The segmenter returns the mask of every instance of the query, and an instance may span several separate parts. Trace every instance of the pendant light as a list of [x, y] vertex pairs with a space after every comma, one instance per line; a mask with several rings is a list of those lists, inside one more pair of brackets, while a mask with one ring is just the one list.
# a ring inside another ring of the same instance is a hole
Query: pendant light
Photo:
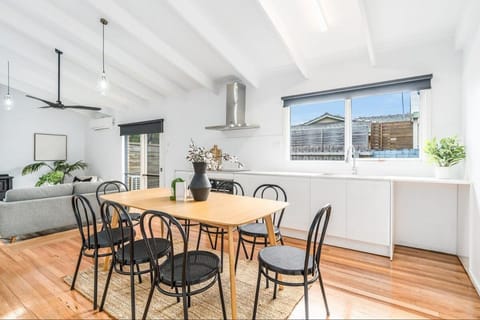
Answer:
[[107, 19], [101, 18], [100, 21], [102, 25], [102, 72], [100, 78], [98, 82], [98, 89], [102, 95], [106, 95], [109, 85], [106, 74], [105, 69], [104, 49], [105, 47], [104, 43], [105, 27], [108, 23]]
[[14, 105], [12, 97], [10, 94], [10, 76], [9, 60], [7, 63], [7, 93], [4, 97], [4, 107], [6, 111], [8, 111], [12, 110]]

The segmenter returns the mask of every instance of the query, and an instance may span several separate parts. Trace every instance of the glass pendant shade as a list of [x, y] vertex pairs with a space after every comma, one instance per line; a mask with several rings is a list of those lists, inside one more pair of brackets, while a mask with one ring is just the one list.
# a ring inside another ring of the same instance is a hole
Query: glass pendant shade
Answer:
[[14, 104], [13, 100], [10, 94], [6, 94], [4, 97], [4, 109], [7, 111], [13, 110]]
[[109, 85], [107, 78], [107, 76], [105, 72], [102, 72], [102, 73], [98, 82], [97, 87], [100, 92], [102, 95], [106, 95], [107, 91], [108, 91]]

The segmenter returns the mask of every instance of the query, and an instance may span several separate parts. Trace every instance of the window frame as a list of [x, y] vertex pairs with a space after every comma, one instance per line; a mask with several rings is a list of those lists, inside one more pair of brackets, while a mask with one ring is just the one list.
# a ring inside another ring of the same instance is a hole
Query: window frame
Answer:
[[[424, 145], [424, 141], [431, 138], [431, 89], [421, 89], [423, 90], [418, 90], [420, 94], [420, 101], [419, 112], [420, 116], [419, 131], [419, 156], [416, 158], [362, 158], [358, 157], [354, 160], [362, 162], [423, 162], [426, 158], [423, 149]], [[352, 98], [344, 98], [345, 129], [344, 134], [344, 158], [340, 160], [311, 160], [303, 159], [295, 160], [291, 159], [291, 108], [289, 107], [283, 108], [284, 110], [286, 145], [286, 157], [289, 163], [311, 163], [336, 164], [345, 162], [346, 157], [352, 143]]]

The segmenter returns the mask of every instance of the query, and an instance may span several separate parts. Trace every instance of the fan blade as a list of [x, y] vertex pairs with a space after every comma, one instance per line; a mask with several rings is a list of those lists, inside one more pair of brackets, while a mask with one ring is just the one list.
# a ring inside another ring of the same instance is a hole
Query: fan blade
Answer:
[[41, 108], [56, 108], [52, 106], [44, 106], [42, 107], [38, 107]]
[[52, 102], [36, 97], [28, 95], [25, 96], [36, 100], [37, 100], [41, 101], [47, 104], [48, 105], [53, 107], [54, 106], [58, 104], [53, 102]]
[[95, 111], [99, 111], [102, 109], [98, 107], [93, 107], [77, 105], [72, 105], [70, 106], [64, 106], [65, 109], [69, 108], [70, 109], [79, 109]]

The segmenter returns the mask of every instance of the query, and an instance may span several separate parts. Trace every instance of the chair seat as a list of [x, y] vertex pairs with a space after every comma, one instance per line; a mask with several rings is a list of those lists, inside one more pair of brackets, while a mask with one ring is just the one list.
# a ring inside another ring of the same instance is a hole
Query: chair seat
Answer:
[[[109, 236], [106, 230], [102, 230], [97, 232], [98, 246], [98, 248], [106, 248], [111, 246]], [[124, 229], [124, 236], [122, 239], [122, 234], [120, 228], [115, 228], [117, 229], [112, 229], [112, 233], [114, 245], [116, 245], [120, 243], [124, 240], [128, 240], [130, 232], [129, 231]], [[94, 246], [94, 235], [93, 235], [89, 237], [89, 242], [91, 245], [89, 249], [95, 249]], [[133, 230], [134, 237], [136, 235], [135, 230]]]
[[[128, 216], [129, 214], [131, 220], [136, 221], [140, 220], [141, 214], [139, 213], [128, 213]], [[126, 221], [127, 219], [127, 217], [123, 213], [121, 214], [122, 220], [122, 221]]]
[[[188, 251], [186, 282], [187, 285], [192, 285], [200, 283], [213, 277], [217, 274], [220, 262], [219, 257], [211, 252], [203, 251]], [[172, 272], [171, 258], [169, 258], [159, 266], [160, 276], [160, 281], [168, 285], [178, 287], [182, 285], [182, 273], [184, 253], [180, 253], [173, 257], [174, 267], [174, 273], [173, 284], [172, 281]]]
[[[303, 275], [304, 271], [305, 257], [305, 250], [288, 246], [270, 246], [262, 249], [259, 253], [259, 261], [263, 264], [270, 270], [283, 274], [290, 275]], [[309, 256], [308, 267], [308, 273], [312, 273], [313, 264], [313, 260], [311, 256]]]
[[[265, 224], [263, 223], [252, 223], [244, 225], [238, 227], [239, 232], [251, 236], [266, 237], [268, 236], [268, 232]], [[278, 228], [274, 226], [274, 230], [276, 236], [280, 234], [280, 232]]]
[[[144, 240], [138, 240], [133, 243], [134, 247], [133, 249], [134, 251], [133, 264], [138, 264], [148, 262], [150, 258], [146, 244]], [[157, 258], [164, 256], [170, 248], [170, 243], [168, 240], [160, 238], [153, 238], [148, 240], [152, 249]], [[116, 253], [116, 259], [123, 264], [126, 265], [130, 264], [130, 250], [132, 243], [125, 244], [124, 250], [119, 249]]]

